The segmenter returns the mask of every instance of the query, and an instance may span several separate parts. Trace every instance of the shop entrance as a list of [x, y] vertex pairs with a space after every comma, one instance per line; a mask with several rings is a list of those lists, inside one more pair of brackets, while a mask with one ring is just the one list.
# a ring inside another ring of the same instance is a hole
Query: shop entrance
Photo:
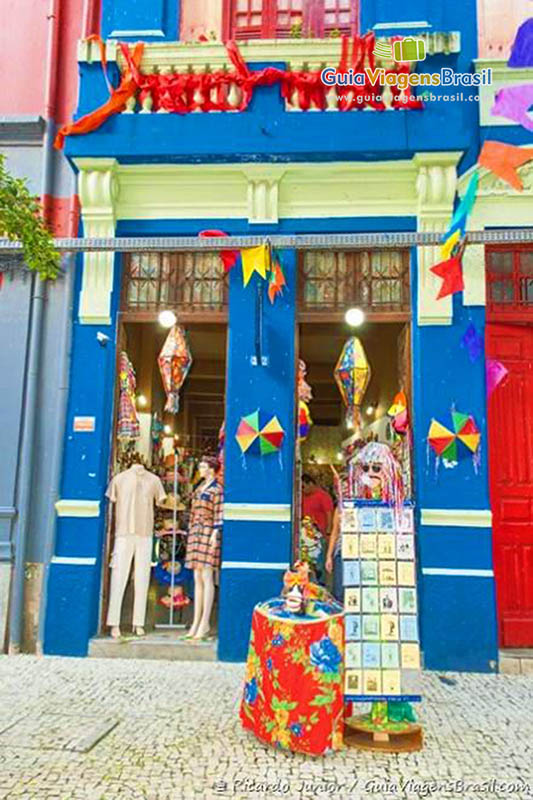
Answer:
[[[226, 289], [220, 260], [215, 253], [135, 255], [126, 260], [117, 352], [117, 383], [110, 476], [119, 475], [138, 462], [162, 483], [167, 500], [155, 506], [145, 623], [145, 641], [177, 641], [193, 623], [194, 601], [199, 592], [193, 570], [186, 567], [188, 535], [193, 524], [194, 494], [198, 486], [206, 487], [202, 472], [204, 461], [212, 461], [220, 483], [224, 476], [217, 472], [221, 457], [225, 400], [227, 311]], [[168, 386], [164, 384], [158, 359], [174, 331], [179, 331], [178, 351], [191, 359], [190, 369], [179, 388], [179, 410], [168, 410]], [[116, 514], [109, 514], [104, 573], [101, 631], [107, 633], [112, 570], [108, 568], [115, 553]], [[120, 629], [122, 637], [137, 629], [134, 617], [136, 590], [133, 564], [121, 606]], [[129, 366], [135, 382], [133, 402], [139, 430], [131, 437], [121, 418], [124, 414], [124, 364]], [[210, 617], [210, 630], [202, 638], [210, 642], [215, 638], [218, 600], [218, 564], [213, 568], [214, 600]]]
[[[302, 496], [302, 475], [305, 483], [308, 476], [330, 495], [334, 506], [338, 503], [338, 478], [343, 476], [348, 461], [367, 443], [373, 441], [388, 445], [402, 466], [407, 500], [411, 498], [412, 472], [410, 437], [396, 435], [388, 413], [397, 394], [404, 391], [409, 413], [412, 409], [410, 328], [409, 255], [407, 251], [359, 251], [351, 252], [317, 251], [302, 254], [300, 259], [299, 338], [299, 357], [305, 366], [305, 379], [312, 392], [312, 400], [307, 404], [313, 424], [305, 440], [300, 439], [298, 446], [296, 492], [297, 523], [294, 535], [294, 556], [302, 551], [302, 520], [307, 506]], [[371, 376], [361, 404], [361, 424], [358, 432], [346, 418], [346, 409], [334, 376], [334, 371], [344, 346], [351, 337], [357, 337], [366, 356]], [[352, 328], [344, 318], [349, 308], [357, 308], [365, 314], [364, 324]]]

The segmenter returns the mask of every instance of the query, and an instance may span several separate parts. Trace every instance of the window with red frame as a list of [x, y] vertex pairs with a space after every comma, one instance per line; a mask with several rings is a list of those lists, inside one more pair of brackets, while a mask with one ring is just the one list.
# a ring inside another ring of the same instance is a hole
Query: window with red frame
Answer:
[[358, 34], [359, 12], [359, 0], [224, 0], [224, 30], [226, 39], [268, 39], [298, 37], [313, 38], [322, 38], [337, 34]]
[[505, 318], [510, 317], [516, 318], [521, 317], [533, 318], [533, 247], [529, 245], [512, 245], [486, 247], [487, 314], [491, 317]]

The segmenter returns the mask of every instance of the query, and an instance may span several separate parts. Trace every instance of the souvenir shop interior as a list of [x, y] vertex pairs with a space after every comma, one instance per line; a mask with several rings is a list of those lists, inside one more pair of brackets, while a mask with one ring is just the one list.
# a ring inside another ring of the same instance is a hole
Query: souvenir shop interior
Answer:
[[[404, 467], [406, 487], [411, 485], [408, 442], [405, 437], [395, 434], [393, 416], [389, 413], [400, 399], [396, 396], [403, 391], [410, 408], [410, 329], [408, 324], [396, 322], [386, 323], [375, 323], [368, 321], [359, 328], [351, 328], [344, 322], [310, 323], [301, 324], [299, 341], [300, 369], [299, 391], [300, 409], [300, 439], [299, 470], [313, 476], [322, 487], [334, 493], [334, 471], [341, 472], [347, 455], [353, 456], [366, 442], [375, 441], [387, 444]], [[342, 376], [343, 368], [359, 371], [359, 383], [355, 405], [359, 407], [361, 428], [359, 433], [355, 433], [353, 420], [348, 418], [346, 401], [353, 382], [353, 373], [347, 377]], [[361, 345], [351, 353], [345, 346], [355, 337]], [[312, 424], [305, 426], [307, 412]]]
[[[112, 476], [120, 474], [137, 462], [160, 479], [167, 497], [162, 505], [156, 504], [152, 545], [150, 579], [146, 606], [145, 631], [181, 629], [193, 623], [194, 573], [185, 567], [186, 533], [189, 527], [193, 491], [202, 481], [198, 466], [206, 455], [218, 460], [222, 445], [225, 393], [226, 355], [226, 324], [192, 323], [165, 328], [158, 321], [148, 322], [126, 322], [121, 325], [118, 355], [112, 464]], [[134, 568], [132, 569], [123, 597], [119, 622], [124, 631], [130, 631], [135, 600]], [[110, 569], [104, 569], [104, 595], [102, 625], [105, 631], [111, 588]], [[109, 515], [106, 567], [110, 564], [113, 554], [116, 524]], [[214, 570], [215, 596], [210, 617], [212, 631], [216, 629], [216, 592], [217, 570]]]

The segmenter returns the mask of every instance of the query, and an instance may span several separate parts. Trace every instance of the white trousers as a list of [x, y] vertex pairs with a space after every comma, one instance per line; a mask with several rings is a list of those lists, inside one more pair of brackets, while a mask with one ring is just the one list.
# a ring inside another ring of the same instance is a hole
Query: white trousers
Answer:
[[134, 590], [133, 627], [143, 627], [145, 622], [147, 599], [150, 578], [152, 547], [152, 538], [137, 536], [121, 536], [116, 538], [111, 564], [111, 583], [107, 622], [107, 626], [118, 627], [120, 623], [122, 603], [131, 568], [132, 559], [135, 558], [134, 577]]

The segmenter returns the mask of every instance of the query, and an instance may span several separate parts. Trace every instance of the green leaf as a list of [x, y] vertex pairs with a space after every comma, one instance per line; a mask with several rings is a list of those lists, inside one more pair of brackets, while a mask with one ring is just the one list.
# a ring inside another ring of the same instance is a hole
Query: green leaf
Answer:
[[54, 246], [53, 236], [47, 227], [42, 215], [42, 207], [35, 197], [30, 194], [25, 180], [14, 178], [5, 167], [5, 158], [0, 154], [0, 237], [6, 237], [13, 241], [21, 241], [23, 249], [23, 257], [28, 267], [38, 273], [43, 280], [56, 278], [60, 269], [61, 256]]
[[311, 706], [324, 706], [332, 703], [334, 699], [334, 695], [330, 694], [324, 694], [318, 695], [308, 704]]

